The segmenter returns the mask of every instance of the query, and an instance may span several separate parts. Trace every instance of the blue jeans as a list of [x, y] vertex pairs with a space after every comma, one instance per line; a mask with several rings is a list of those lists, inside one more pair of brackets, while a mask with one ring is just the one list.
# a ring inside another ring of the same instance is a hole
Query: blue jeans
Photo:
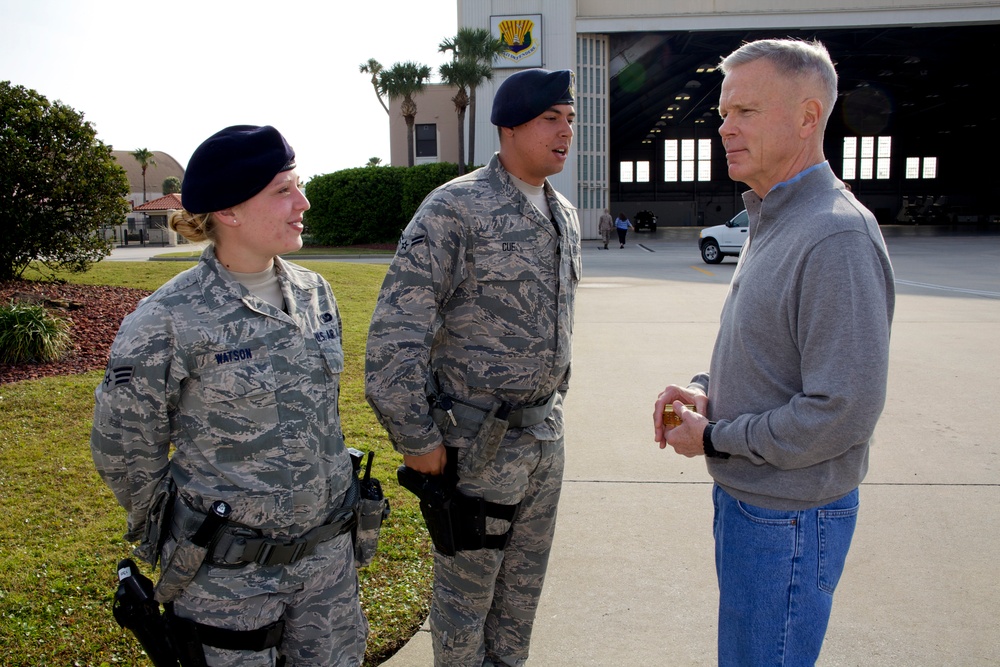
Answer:
[[855, 528], [858, 510], [858, 489], [825, 506], [802, 511], [786, 511], [761, 508], [737, 500], [716, 485], [714, 489], [716, 562], [720, 593], [718, 642], [718, 664], [722, 667], [813, 666], [819, 656], [831, 612], [834, 591], [842, 573]]

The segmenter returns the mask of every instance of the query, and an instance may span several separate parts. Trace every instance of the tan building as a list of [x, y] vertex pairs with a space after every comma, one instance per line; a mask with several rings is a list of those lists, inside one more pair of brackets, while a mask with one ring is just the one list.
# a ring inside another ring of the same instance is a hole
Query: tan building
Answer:
[[[438, 162], [447, 162], [458, 163], [458, 117], [452, 98], [456, 92], [456, 88], [442, 84], [429, 84], [422, 93], [414, 97], [417, 107], [417, 113], [414, 125], [414, 165]], [[394, 166], [408, 166], [407, 126], [400, 112], [402, 98], [390, 99], [390, 163]]]

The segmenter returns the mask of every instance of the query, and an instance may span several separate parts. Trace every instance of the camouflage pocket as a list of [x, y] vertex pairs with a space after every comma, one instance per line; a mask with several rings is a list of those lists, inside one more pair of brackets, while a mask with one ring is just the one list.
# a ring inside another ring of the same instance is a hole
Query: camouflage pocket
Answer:
[[171, 508], [176, 491], [176, 487], [171, 476], [168, 474], [163, 477], [154, 490], [146, 516], [143, 537], [140, 543], [135, 550], [135, 555], [155, 567], [165, 540], [169, 532], [171, 517]]
[[354, 477], [351, 490], [345, 500], [345, 505], [353, 506], [356, 520], [353, 532], [356, 567], [365, 567], [371, 562], [376, 552], [382, 523], [389, 516], [390, 510], [389, 503], [384, 495], [380, 481], [371, 475], [374, 452], [368, 452], [365, 472], [361, 478], [357, 478], [364, 455], [359, 450], [349, 449], [354, 467]]
[[161, 575], [155, 589], [155, 599], [161, 603], [171, 602], [178, 597], [194, 578], [207, 556], [207, 547], [195, 545], [189, 538], [183, 538], [170, 549], [170, 544], [166, 545], [161, 562]]
[[363, 498], [359, 501], [356, 531], [354, 538], [355, 558], [355, 567], [364, 567], [370, 564], [376, 553], [382, 523], [389, 513], [389, 507], [388, 500], [384, 498], [377, 499]]
[[496, 456], [498, 448], [502, 442], [509, 428], [509, 423], [497, 415], [497, 411], [495, 408], [484, 420], [476, 436], [459, 461], [458, 466], [459, 472], [462, 477], [474, 477], [479, 476], [488, 464], [492, 463]]

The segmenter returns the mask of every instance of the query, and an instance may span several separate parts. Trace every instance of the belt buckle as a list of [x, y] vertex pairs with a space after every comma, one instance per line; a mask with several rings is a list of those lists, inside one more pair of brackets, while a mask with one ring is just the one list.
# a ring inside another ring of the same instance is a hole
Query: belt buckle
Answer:
[[334, 512], [329, 521], [327, 521], [323, 526], [332, 526], [339, 523], [340, 525], [338, 531], [331, 538], [342, 534], [353, 527], [356, 516], [355, 506], [343, 507]]
[[226, 568], [240, 568], [253, 561], [247, 560], [243, 557], [248, 548], [248, 541], [255, 541], [261, 539], [261, 533], [253, 529], [231, 525], [225, 528], [220, 535], [210, 547], [205, 561], [215, 567]]
[[295, 562], [300, 559], [307, 545], [307, 540], [302, 538], [298, 538], [286, 543], [268, 541], [263, 544], [254, 561], [261, 566], [268, 566], [276, 564], [290, 564]]

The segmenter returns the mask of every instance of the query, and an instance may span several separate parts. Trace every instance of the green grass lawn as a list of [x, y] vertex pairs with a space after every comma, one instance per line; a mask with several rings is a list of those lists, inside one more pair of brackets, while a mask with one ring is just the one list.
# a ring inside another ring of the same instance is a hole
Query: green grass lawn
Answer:
[[[326, 246], [305, 246], [299, 250], [282, 256], [287, 259], [298, 262], [311, 256], [333, 256], [342, 255], [346, 256], [371, 255], [380, 255], [393, 254], [394, 250], [361, 247], [357, 246], [334, 247]], [[175, 258], [186, 258], [197, 259], [202, 254], [202, 248], [159, 253], [156, 257]]]
[[[94, 470], [89, 448], [94, 388], [103, 376], [103, 370], [83, 374], [0, 385], [0, 662], [4, 667], [138, 665], [149, 664], [131, 633], [121, 630], [111, 616], [111, 599], [116, 586], [115, 565], [130, 553], [132, 546], [122, 541], [126, 515]], [[376, 452], [373, 474], [381, 480], [393, 510], [382, 530], [378, 553], [372, 564], [360, 571], [362, 603], [371, 626], [365, 666], [378, 665], [411, 637], [426, 616], [430, 595], [431, 573], [430, 546], [415, 498], [396, 484], [394, 471], [401, 461], [363, 398], [364, 351], [368, 325], [386, 266], [299, 261], [328, 278], [338, 301], [344, 326], [345, 365], [340, 406], [347, 445]], [[152, 290], [191, 265], [177, 262], [100, 262], [85, 274], [58, 276], [73, 283], [129, 286]]]

